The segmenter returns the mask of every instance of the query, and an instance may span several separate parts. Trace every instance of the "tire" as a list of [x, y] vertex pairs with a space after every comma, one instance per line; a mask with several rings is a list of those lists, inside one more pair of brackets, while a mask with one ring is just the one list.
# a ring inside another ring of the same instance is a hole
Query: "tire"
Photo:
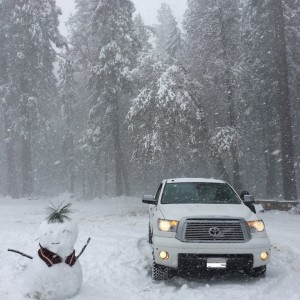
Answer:
[[167, 280], [171, 278], [172, 278], [172, 269], [170, 268], [155, 264], [156, 263], [153, 263], [152, 270], [152, 279], [156, 281], [162, 281]]
[[254, 268], [246, 270], [245, 271], [246, 274], [252, 277], [258, 278], [262, 278], [265, 277], [266, 273], [266, 266], [262, 266], [260, 267]]
[[149, 226], [148, 239], [148, 243], [152, 244], [152, 234], [150, 226], [150, 223]]

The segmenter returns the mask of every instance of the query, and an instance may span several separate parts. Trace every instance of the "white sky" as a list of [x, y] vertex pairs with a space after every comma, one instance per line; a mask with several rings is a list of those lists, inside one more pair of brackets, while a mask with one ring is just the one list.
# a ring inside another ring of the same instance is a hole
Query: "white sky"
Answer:
[[[136, 7], [136, 11], [140, 13], [144, 19], [145, 23], [150, 25], [156, 23], [156, 19], [157, 11], [160, 7], [161, 3], [167, 3], [171, 8], [179, 24], [181, 24], [184, 12], [186, 8], [186, 0], [133, 0]], [[64, 24], [67, 20], [70, 14], [75, 12], [75, 5], [74, 0], [56, 0], [58, 6], [62, 9], [63, 15], [60, 19], [61, 24], [60, 26], [62, 34], [66, 35], [66, 28]]]

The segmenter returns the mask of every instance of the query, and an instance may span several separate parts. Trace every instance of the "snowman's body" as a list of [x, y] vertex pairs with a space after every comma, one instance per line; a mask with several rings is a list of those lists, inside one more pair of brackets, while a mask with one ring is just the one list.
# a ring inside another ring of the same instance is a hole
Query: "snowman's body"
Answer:
[[82, 284], [82, 271], [81, 266], [75, 255], [74, 248], [78, 233], [78, 225], [72, 221], [66, 220], [62, 223], [49, 223], [45, 221], [40, 227], [40, 236], [39, 240], [40, 244], [40, 248], [37, 255], [33, 259], [26, 271], [24, 286], [26, 296], [32, 299], [49, 300], [61, 300], [69, 298], [77, 294]]

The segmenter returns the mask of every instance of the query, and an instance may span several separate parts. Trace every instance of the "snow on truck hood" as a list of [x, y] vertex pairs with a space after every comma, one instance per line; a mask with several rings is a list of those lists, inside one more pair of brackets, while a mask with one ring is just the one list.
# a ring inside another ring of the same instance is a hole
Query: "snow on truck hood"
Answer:
[[220, 217], [239, 218], [243, 218], [247, 221], [252, 220], [256, 220], [258, 219], [256, 215], [250, 211], [250, 209], [243, 204], [219, 204], [221, 205], [213, 204], [162, 204], [158, 206], [160, 210], [165, 219], [170, 220], [176, 220], [180, 221], [181, 218], [190, 217], [197, 217], [201, 218], [210, 217]]

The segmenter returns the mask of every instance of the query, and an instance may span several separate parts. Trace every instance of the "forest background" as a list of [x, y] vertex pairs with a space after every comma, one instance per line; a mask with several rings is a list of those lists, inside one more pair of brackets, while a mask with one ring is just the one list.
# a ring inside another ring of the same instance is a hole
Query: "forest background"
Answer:
[[300, 0], [188, 0], [182, 24], [178, 24], [169, 5], [163, 3], [158, 11], [156, 25], [146, 25], [130, 0], [76, 0], [76, 10], [68, 21], [69, 36], [63, 36], [59, 31], [59, 17], [61, 13], [54, 0], [0, 0], [0, 93], [1, 105], [0, 116], [0, 193], [14, 198], [38, 195], [53, 195], [68, 191], [86, 199], [108, 195], [139, 195], [144, 192], [154, 192], [161, 179], [172, 177], [213, 177], [227, 180], [239, 191], [247, 189], [257, 197], [290, 200], [298, 199], [300, 163], [300, 103], [299, 99], [300, 81]]

